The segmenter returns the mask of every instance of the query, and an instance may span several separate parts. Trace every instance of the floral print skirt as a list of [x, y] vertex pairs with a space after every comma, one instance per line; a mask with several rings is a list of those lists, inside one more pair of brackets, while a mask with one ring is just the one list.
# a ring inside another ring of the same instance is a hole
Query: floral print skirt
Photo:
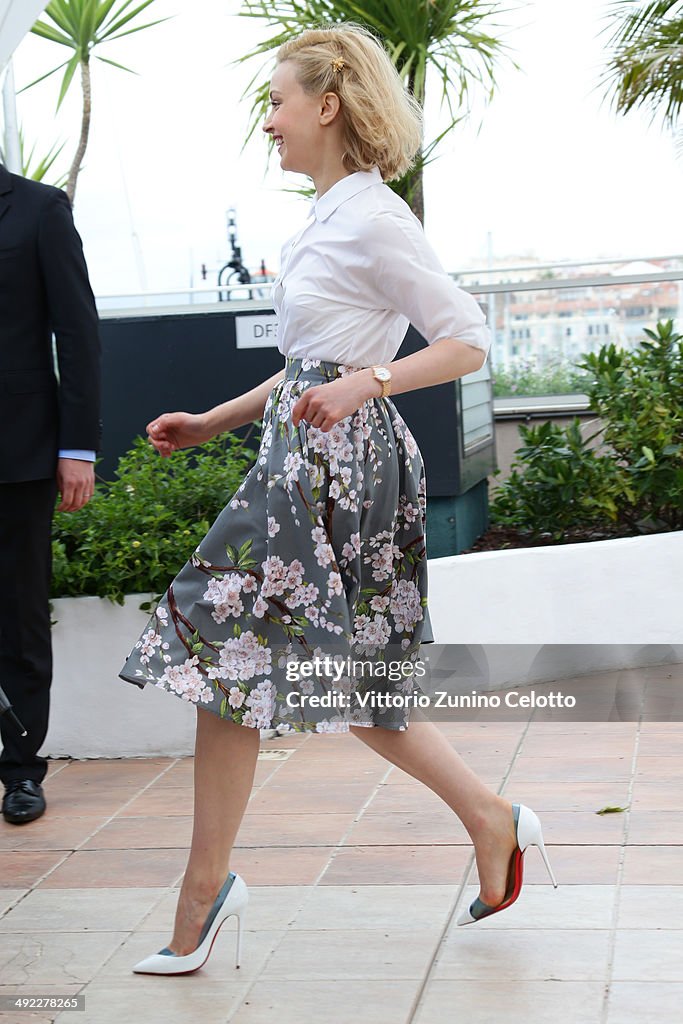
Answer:
[[427, 604], [426, 513], [425, 467], [417, 443], [390, 398], [368, 398], [357, 411], [324, 431], [302, 420], [294, 427], [291, 410], [306, 389], [357, 371], [358, 367], [306, 357], [286, 357], [285, 377], [272, 388], [266, 402], [257, 460], [186, 564], [172, 581], [118, 675], [142, 688], [148, 683], [244, 726], [280, 731], [347, 732], [350, 725], [407, 729], [410, 716], [410, 694], [419, 691], [416, 673], [420, 644], [434, 642]]

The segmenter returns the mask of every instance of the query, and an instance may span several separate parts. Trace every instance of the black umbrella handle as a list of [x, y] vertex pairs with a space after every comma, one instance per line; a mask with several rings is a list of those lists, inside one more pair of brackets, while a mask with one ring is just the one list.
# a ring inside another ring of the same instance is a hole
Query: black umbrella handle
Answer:
[[0, 714], [4, 714], [7, 715], [8, 720], [12, 722], [19, 731], [21, 736], [23, 737], [27, 735], [27, 731], [18, 718], [10, 706], [5, 707], [7, 708], [0, 709]]

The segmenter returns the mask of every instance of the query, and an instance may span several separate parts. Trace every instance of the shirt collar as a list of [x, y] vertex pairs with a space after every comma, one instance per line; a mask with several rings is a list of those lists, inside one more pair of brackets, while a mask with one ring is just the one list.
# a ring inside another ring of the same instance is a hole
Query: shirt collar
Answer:
[[332, 186], [318, 199], [316, 193], [314, 197], [313, 211], [318, 221], [324, 221], [345, 201], [370, 186], [383, 181], [379, 168], [375, 165], [368, 171], [356, 171], [342, 178]]

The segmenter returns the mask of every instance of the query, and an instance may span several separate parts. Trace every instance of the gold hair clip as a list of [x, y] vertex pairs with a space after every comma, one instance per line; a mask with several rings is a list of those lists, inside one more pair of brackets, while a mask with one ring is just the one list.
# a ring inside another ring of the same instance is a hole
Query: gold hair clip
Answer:
[[336, 72], [341, 72], [345, 66], [345, 62], [343, 58], [336, 58], [331, 61], [331, 65]]

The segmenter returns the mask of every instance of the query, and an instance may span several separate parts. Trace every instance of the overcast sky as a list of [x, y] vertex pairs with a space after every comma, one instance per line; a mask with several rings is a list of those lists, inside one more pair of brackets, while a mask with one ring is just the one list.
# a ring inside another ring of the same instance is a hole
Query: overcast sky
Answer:
[[[553, 260], [676, 254], [682, 249], [683, 159], [670, 136], [644, 113], [616, 117], [598, 84], [604, 63], [606, 0], [517, 0], [517, 12], [507, 15], [505, 39], [521, 71], [501, 62], [495, 99], [454, 131], [425, 175], [425, 230], [447, 270], [457, 270], [485, 257], [490, 231], [497, 262], [530, 256]], [[261, 22], [236, 16], [240, 0], [155, 0], [147, 17], [174, 16], [166, 23], [101, 48], [101, 54], [137, 70], [135, 77], [100, 62], [93, 62], [93, 119], [90, 142], [78, 184], [75, 211], [96, 294], [187, 287], [204, 261], [214, 270], [229, 257], [225, 210], [234, 205], [245, 263], [254, 268], [262, 258], [277, 271], [281, 244], [306, 217], [306, 203], [282, 189], [306, 183], [305, 177], [282, 174], [276, 154], [266, 174], [266, 142], [260, 131], [241, 154], [250, 104], [239, 97], [259, 61], [238, 68], [229, 64], [265, 36]], [[54, 141], [68, 139], [59, 165], [66, 170], [79, 133], [80, 95], [77, 86], [55, 118], [60, 73], [18, 97], [19, 114], [27, 140], [45, 152]], [[29, 35], [14, 55], [17, 89], [65, 59], [65, 49]], [[439, 132], [435, 85], [427, 109], [427, 138]]]

